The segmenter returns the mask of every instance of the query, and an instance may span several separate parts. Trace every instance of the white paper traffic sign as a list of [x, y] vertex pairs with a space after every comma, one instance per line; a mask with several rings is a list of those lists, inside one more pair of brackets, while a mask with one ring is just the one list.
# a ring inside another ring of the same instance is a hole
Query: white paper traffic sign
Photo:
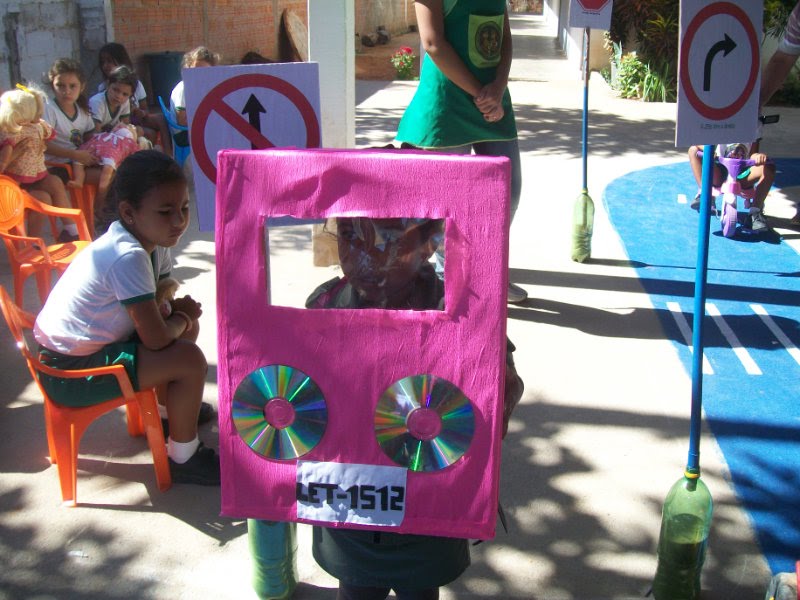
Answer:
[[589, 28], [607, 30], [611, 27], [610, 26], [613, 4], [612, 0], [571, 0], [569, 12], [569, 27]]
[[760, 36], [763, 8], [761, 0], [722, 1], [709, 3], [702, 0], [683, 0], [681, 4], [679, 53], [676, 146], [700, 145], [738, 142], [751, 143], [758, 137], [758, 107], [760, 76]]
[[318, 63], [274, 63], [261, 65], [249, 65], [183, 69], [182, 74], [184, 79], [199, 227], [201, 231], [210, 231], [214, 229], [216, 184], [216, 158], [219, 151], [225, 149], [260, 149], [276, 147], [312, 148], [321, 146]]

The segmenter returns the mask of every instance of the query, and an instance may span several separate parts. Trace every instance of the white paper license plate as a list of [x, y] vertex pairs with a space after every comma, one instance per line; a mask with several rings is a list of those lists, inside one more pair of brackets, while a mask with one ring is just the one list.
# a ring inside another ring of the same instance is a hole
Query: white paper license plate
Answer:
[[354, 523], [381, 526], [400, 526], [405, 515], [407, 469], [402, 467], [298, 461], [297, 466], [296, 502], [298, 518], [333, 523]]

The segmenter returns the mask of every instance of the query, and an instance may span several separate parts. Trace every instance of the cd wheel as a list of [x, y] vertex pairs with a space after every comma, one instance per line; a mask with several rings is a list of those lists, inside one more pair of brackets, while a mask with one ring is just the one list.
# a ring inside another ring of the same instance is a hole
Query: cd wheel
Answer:
[[255, 370], [242, 380], [235, 391], [232, 404], [232, 416], [234, 425], [241, 439], [256, 453], [266, 458], [277, 460], [295, 459], [308, 453], [318, 444], [324, 433], [328, 418], [326, 402], [320, 389], [310, 377], [301, 371], [285, 365], [268, 365]]
[[385, 454], [395, 463], [416, 472], [435, 472], [449, 467], [458, 461], [468, 450], [475, 432], [475, 416], [471, 402], [459, 388], [445, 379], [427, 374], [407, 377], [396, 382], [383, 393], [377, 404], [375, 416], [375, 432], [378, 443]]

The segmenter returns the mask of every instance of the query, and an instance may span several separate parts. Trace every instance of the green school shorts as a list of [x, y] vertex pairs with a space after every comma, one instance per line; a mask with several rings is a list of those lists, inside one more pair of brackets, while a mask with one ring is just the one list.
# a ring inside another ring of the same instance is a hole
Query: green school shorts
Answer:
[[[112, 375], [108, 375], [71, 379], [56, 377], [40, 372], [39, 376], [42, 385], [52, 401], [65, 406], [79, 407], [95, 405], [122, 395], [117, 379]], [[133, 341], [111, 343], [92, 355], [83, 356], [71, 356], [58, 353], [39, 345], [39, 359], [47, 366], [64, 370], [74, 370], [120, 364], [124, 366], [135, 391], [139, 390], [137, 375], [137, 351], [138, 343]]]

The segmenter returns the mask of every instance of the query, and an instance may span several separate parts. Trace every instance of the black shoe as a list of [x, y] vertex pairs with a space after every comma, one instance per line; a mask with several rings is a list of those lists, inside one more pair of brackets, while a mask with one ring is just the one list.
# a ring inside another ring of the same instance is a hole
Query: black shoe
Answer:
[[[212, 406], [206, 402], [202, 402], [198, 416], [198, 426], [210, 422], [214, 416], [214, 411]], [[165, 439], [169, 437], [169, 423], [166, 418], [162, 418], [161, 421]]]
[[195, 453], [186, 463], [179, 464], [168, 458], [170, 471], [173, 483], [179, 483], [212, 486], [220, 486], [220, 463], [219, 456], [213, 449], [205, 447], [201, 441]]

